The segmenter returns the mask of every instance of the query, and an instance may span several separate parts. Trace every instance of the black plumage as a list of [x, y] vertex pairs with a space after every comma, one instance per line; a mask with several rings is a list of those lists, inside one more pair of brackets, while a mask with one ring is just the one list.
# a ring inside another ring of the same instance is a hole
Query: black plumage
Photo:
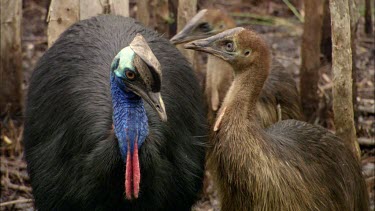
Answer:
[[[185, 210], [189, 210], [201, 189], [204, 165], [204, 138], [207, 132], [199, 86], [191, 68], [188, 63], [175, 47], [156, 33], [130, 18], [105, 15], [78, 22], [66, 30], [55, 43], [43, 56], [38, 63], [31, 78], [28, 94], [24, 135], [25, 151], [36, 207], [41, 210]], [[149, 135], [139, 151], [141, 171], [140, 197], [130, 202], [124, 198], [124, 162], [121, 158], [118, 143], [112, 128], [112, 105], [110, 91], [110, 66], [113, 59], [118, 52], [129, 44], [138, 32], [143, 35], [162, 66], [163, 73], [161, 93], [167, 111], [168, 119], [167, 123], [162, 123], [153, 109], [145, 102], [149, 125]]]

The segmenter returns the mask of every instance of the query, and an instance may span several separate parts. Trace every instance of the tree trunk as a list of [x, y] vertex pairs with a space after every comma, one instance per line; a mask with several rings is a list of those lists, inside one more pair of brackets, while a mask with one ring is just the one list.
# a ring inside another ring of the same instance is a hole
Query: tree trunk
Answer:
[[129, 16], [129, 4], [128, 0], [79, 0], [80, 3], [79, 8], [79, 14], [80, 20], [88, 19], [88, 18], [99, 15], [100, 14], [110, 14], [121, 15], [126, 17]]
[[318, 89], [319, 73], [320, 63], [320, 50], [321, 34], [323, 18], [323, 10], [324, 0], [305, 0], [305, 17], [304, 30], [302, 38], [301, 55], [302, 60], [301, 65], [300, 75], [301, 75], [300, 87], [302, 99], [302, 104], [304, 112], [306, 118], [309, 122], [313, 122], [315, 118], [318, 107], [319, 102]]
[[104, 14], [109, 14], [120, 15], [125, 17], [129, 17], [129, 0], [107, 0], [109, 6], [109, 10], [105, 11]]
[[63, 31], [65, 31], [68, 27], [74, 23], [79, 20], [79, 0], [51, 0], [48, 17], [47, 16], [47, 21], [49, 22], [47, 31], [48, 39], [48, 46], [50, 47], [60, 35]]
[[[354, 116], [355, 134], [358, 127], [358, 111], [357, 92], [357, 65], [356, 67], [357, 57], [356, 45], [357, 39], [357, 29], [360, 15], [358, 10], [356, 4], [355, 0], [349, 0], [350, 22], [351, 39], [352, 61], [352, 81], [353, 79], [352, 88], [352, 96], [353, 108]], [[360, 148], [356, 138], [355, 143], [355, 147], [358, 154], [359, 159], [361, 155], [360, 152]]]
[[371, 4], [370, 0], [365, 0], [365, 33], [369, 35], [372, 35], [373, 31], [372, 17], [371, 10], [372, 12], [371, 8]]
[[137, 20], [138, 20], [146, 26], [149, 26], [150, 22], [149, 5], [148, 0], [137, 0], [137, 9], [136, 16]]
[[22, 0], [1, 0], [0, 4], [1, 12], [1, 54], [0, 77], [0, 109], [1, 113], [8, 112], [15, 114], [22, 111], [23, 103], [23, 98], [22, 81], [23, 83], [22, 64], [21, 39], [21, 29], [22, 7]]
[[324, 57], [323, 62], [331, 63], [332, 61], [332, 46], [331, 27], [331, 21], [329, 5], [329, 0], [325, 0], [324, 4], [324, 8], [323, 13], [324, 13], [323, 18], [322, 34], [321, 41], [321, 46], [320, 44], [321, 49], [321, 53], [323, 56]]
[[169, 38], [169, 24], [172, 20], [169, 15], [169, 4], [168, 0], [153, 0], [153, 5], [155, 5], [151, 8], [156, 8], [153, 12], [155, 30], [161, 34], [166, 38]]
[[352, 97], [352, 55], [351, 32], [351, 26], [350, 9], [349, 4], [351, 0], [344, 0], [338, 1], [334, 0], [330, 0], [331, 21], [332, 33], [332, 53], [333, 87], [333, 101], [334, 121], [336, 129], [336, 133], [354, 153], [357, 157], [359, 154], [359, 149], [356, 137], [356, 133], [354, 125], [353, 98]]
[[[188, 21], [196, 14], [197, 0], [179, 0], [178, 7], [177, 32], [178, 30], [178, 32], [182, 30]], [[182, 53], [188, 60], [192, 65], [197, 72], [197, 70], [195, 66], [195, 57], [194, 55], [196, 53], [192, 50], [189, 50], [185, 49], [181, 46], [178, 46], [178, 48]]]
[[51, 0], [47, 21], [49, 22], [48, 27], [48, 45], [51, 46], [63, 31], [64, 31], [71, 25], [79, 20], [83, 20], [101, 14], [112, 14], [121, 15], [126, 17], [129, 16], [129, 0]]
[[79, 0], [79, 19], [82, 20], [87, 19], [94, 16], [101, 14], [104, 12], [104, 7], [105, 7], [101, 1], [97, 0]]
[[168, 37], [169, 39], [174, 35], [177, 33], [177, 20], [176, 22], [178, 11], [178, 1], [180, 0], [169, 0], [168, 2], [169, 10], [171, 21], [169, 24], [169, 34], [170, 36]]

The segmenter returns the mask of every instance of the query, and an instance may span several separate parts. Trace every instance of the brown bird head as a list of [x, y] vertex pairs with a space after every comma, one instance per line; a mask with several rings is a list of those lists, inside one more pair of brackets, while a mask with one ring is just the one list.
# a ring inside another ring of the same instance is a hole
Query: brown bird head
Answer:
[[[263, 39], [256, 33], [251, 30], [240, 27], [235, 27], [237, 28], [230, 29], [211, 37], [190, 42], [190, 43], [185, 44], [185, 48], [194, 50], [201, 51], [211, 54], [220, 58], [226, 61], [231, 64], [236, 74], [248, 69], [256, 69], [269, 70], [270, 60], [270, 54], [269, 49], [267, 45]], [[265, 73], [267, 77], [267, 70]], [[262, 68], [258, 68], [262, 65]]]
[[223, 11], [216, 9], [203, 9], [196, 14], [186, 25], [179, 33], [172, 37], [170, 41], [174, 44], [179, 44], [184, 43], [198, 39], [206, 38], [224, 31], [224, 30], [235, 27], [235, 23], [233, 19]]

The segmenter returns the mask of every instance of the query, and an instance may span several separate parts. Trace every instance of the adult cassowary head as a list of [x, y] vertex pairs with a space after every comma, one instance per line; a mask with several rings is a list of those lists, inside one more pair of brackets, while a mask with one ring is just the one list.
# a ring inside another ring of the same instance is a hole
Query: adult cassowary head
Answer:
[[148, 121], [143, 102], [144, 99], [158, 114], [162, 122], [166, 121], [167, 117], [163, 101], [160, 94], [162, 76], [160, 63], [156, 58], [142, 35], [137, 34], [129, 46], [125, 47], [116, 55], [111, 65], [111, 89], [113, 109], [113, 120], [115, 133], [117, 137], [120, 150], [123, 159], [126, 163], [125, 178], [125, 194], [127, 199], [138, 198], [139, 190], [139, 185], [141, 177], [138, 155], [138, 151], [148, 134]]

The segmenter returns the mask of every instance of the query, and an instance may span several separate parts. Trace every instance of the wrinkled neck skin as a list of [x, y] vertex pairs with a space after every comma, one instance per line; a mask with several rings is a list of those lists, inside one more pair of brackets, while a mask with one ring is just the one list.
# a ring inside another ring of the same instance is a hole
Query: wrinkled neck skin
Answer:
[[130, 152], [134, 151], [135, 142], [137, 142], [137, 148], [139, 149], [146, 138], [148, 134], [148, 121], [142, 98], [130, 91], [123, 91], [127, 89], [124, 83], [115, 80], [120, 80], [111, 73], [111, 82], [110, 80], [112, 98], [113, 110], [113, 121], [115, 133], [117, 137], [122, 157], [125, 163], [128, 151], [128, 147], [130, 147]]

